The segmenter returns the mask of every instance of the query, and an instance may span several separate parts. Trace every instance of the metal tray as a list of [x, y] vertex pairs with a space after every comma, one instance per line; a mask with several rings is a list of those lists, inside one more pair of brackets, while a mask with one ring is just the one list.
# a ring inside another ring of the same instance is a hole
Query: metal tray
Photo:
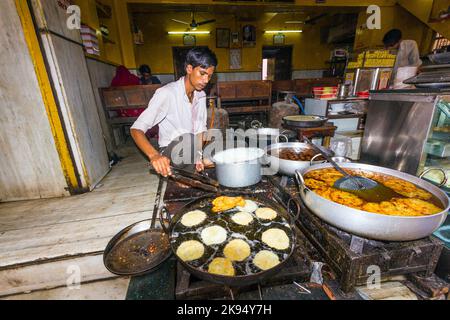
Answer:
[[286, 125], [299, 128], [309, 128], [320, 127], [324, 125], [328, 120], [328, 118], [316, 115], [297, 115], [293, 116], [289, 116], [283, 117], [283, 120]]

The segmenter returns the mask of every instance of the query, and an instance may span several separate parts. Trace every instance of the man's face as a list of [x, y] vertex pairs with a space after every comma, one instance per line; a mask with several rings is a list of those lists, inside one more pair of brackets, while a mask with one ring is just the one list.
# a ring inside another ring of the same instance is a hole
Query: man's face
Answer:
[[143, 73], [143, 78], [145, 79], [149, 79], [151, 76], [151, 74], [149, 73]]
[[198, 91], [202, 91], [207, 85], [211, 78], [216, 68], [212, 66], [208, 68], [203, 68], [199, 66], [193, 68], [192, 65], [188, 65], [186, 69], [188, 78], [190, 82], [190, 83], [194, 88], [194, 89]]
[[386, 49], [389, 50], [395, 50], [399, 49], [400, 45], [400, 42], [395, 43], [397, 44], [385, 46]]

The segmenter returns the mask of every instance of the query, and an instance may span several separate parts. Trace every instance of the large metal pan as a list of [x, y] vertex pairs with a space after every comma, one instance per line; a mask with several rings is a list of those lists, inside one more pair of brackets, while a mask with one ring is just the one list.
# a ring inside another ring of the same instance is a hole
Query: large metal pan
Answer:
[[[279, 264], [272, 268], [264, 271], [243, 275], [227, 276], [212, 274], [203, 269], [203, 268], [181, 260], [175, 253], [179, 244], [176, 237], [180, 233], [178, 228], [177, 223], [185, 213], [194, 210], [205, 210], [218, 195], [210, 195], [197, 199], [180, 209], [171, 219], [169, 226], [163, 226], [166, 232], [169, 236], [172, 249], [179, 262], [192, 274], [201, 279], [229, 286], [240, 286], [258, 283], [269, 276], [274, 274], [284, 266], [291, 256], [296, 246], [296, 235], [294, 231], [294, 224], [300, 212], [295, 201], [289, 201], [288, 206], [292, 210], [287, 210], [280, 204], [266, 197], [254, 196], [245, 196], [245, 199], [249, 199], [260, 203], [277, 211], [280, 216], [289, 223], [289, 227], [292, 232], [288, 235], [290, 239], [290, 247], [282, 254], [286, 256]], [[272, 223], [269, 223], [264, 226], [264, 230], [274, 226]], [[240, 194], [226, 193], [230, 196], [237, 196]], [[211, 249], [206, 246], [205, 255]], [[214, 253], [209, 259], [213, 256], [221, 256], [221, 254]], [[273, 222], [273, 224], [280, 225], [280, 222]], [[229, 233], [227, 241], [232, 237]], [[218, 253], [222, 250], [216, 248]], [[290, 207], [291, 203], [295, 209]], [[295, 211], [296, 216], [293, 217]]]
[[287, 116], [283, 118], [284, 123], [289, 126], [300, 128], [304, 128], [319, 127], [323, 126], [328, 120], [328, 118], [316, 115], [294, 115], [290, 116]]
[[308, 144], [299, 142], [290, 142], [288, 143], [281, 143], [273, 144], [265, 148], [265, 153], [266, 163], [270, 164], [271, 167], [278, 170], [281, 174], [290, 176], [294, 176], [296, 170], [302, 170], [312, 165], [323, 163], [325, 161], [314, 161], [315, 157], [309, 161], [299, 161], [283, 159], [270, 154], [279, 149], [292, 148], [297, 152], [301, 152], [306, 150], [310, 150], [311, 148]]
[[296, 176], [299, 183], [300, 193], [301, 197], [309, 209], [323, 220], [343, 230], [353, 234], [368, 238], [387, 241], [407, 241], [419, 239], [428, 236], [441, 226], [447, 217], [447, 213], [450, 207], [449, 199], [445, 193], [437, 187], [426, 181], [414, 176], [398, 171], [386, 168], [364, 164], [348, 163], [341, 163], [340, 166], [344, 168], [365, 170], [378, 173], [390, 175], [410, 182], [426, 190], [434, 195], [444, 205], [444, 210], [439, 213], [427, 216], [395, 216], [373, 213], [355, 209], [330, 201], [318, 195], [307, 187], [305, 185], [303, 176], [313, 170], [334, 168], [329, 164], [320, 164], [298, 171]]

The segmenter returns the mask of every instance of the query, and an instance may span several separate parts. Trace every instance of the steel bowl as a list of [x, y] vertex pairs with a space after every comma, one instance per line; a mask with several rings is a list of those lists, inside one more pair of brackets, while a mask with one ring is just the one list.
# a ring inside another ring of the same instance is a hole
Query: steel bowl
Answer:
[[429, 236], [443, 224], [447, 216], [450, 205], [449, 199], [445, 193], [436, 186], [426, 181], [414, 176], [398, 171], [382, 167], [363, 164], [351, 163], [341, 163], [340, 166], [345, 169], [359, 169], [389, 175], [412, 183], [420, 187], [434, 195], [442, 204], [444, 208], [441, 212], [432, 215], [422, 216], [398, 216], [378, 214], [351, 208], [326, 199], [320, 196], [314, 192], [305, 185], [303, 176], [313, 170], [334, 168], [327, 163], [312, 166], [296, 172], [296, 177], [299, 184], [300, 196], [308, 208], [321, 219], [334, 226], [347, 232], [364, 237], [384, 241], [408, 241], [415, 240]]
[[294, 142], [287, 143], [281, 143], [273, 144], [265, 148], [265, 163], [270, 164], [271, 168], [279, 172], [284, 175], [294, 176], [296, 170], [302, 170], [312, 165], [323, 163], [325, 161], [298, 161], [282, 159], [272, 155], [270, 155], [270, 152], [279, 149], [292, 148], [299, 152], [306, 150], [310, 150], [311, 148], [308, 143]]

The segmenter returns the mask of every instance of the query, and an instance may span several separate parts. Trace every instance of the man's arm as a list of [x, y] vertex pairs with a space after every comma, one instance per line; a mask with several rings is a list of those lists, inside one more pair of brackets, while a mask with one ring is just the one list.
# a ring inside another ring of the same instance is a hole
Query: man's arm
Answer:
[[151, 163], [154, 169], [160, 174], [166, 177], [166, 176], [171, 174], [170, 167], [170, 160], [166, 157], [162, 156], [151, 144], [148, 140], [144, 132], [138, 129], [130, 129], [131, 135], [139, 149], [147, 156]]

